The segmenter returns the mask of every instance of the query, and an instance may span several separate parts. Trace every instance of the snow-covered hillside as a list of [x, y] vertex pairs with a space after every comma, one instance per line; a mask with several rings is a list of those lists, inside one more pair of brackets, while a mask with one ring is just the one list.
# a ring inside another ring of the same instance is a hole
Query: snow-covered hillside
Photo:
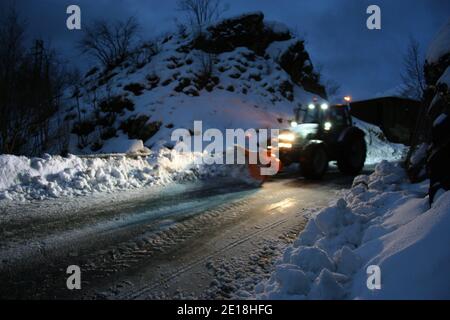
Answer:
[[[450, 241], [450, 192], [440, 191], [431, 207], [427, 196], [428, 180], [418, 184], [409, 184], [404, 170], [398, 165], [383, 161], [370, 176], [360, 176], [355, 179], [352, 188], [335, 204], [318, 212], [309, 222], [294, 244], [285, 251], [270, 279], [257, 287], [257, 298], [265, 299], [450, 299], [450, 251], [447, 245]], [[372, 265], [379, 266], [381, 273], [381, 290], [370, 290], [367, 285], [368, 279], [367, 268]]]
[[[142, 54], [128, 60], [111, 70], [94, 69], [87, 73], [83, 86], [76, 96], [69, 92], [67, 101], [70, 107], [64, 112], [65, 126], [71, 128], [71, 136], [68, 151], [75, 154], [125, 152], [128, 147], [128, 140], [141, 139], [146, 147], [155, 148], [162, 146], [171, 146], [170, 137], [174, 128], [193, 129], [193, 120], [203, 120], [203, 129], [214, 128], [221, 130], [228, 128], [283, 128], [288, 126], [293, 117], [293, 109], [302, 103], [310, 103], [317, 94], [306, 91], [304, 87], [324, 89], [319, 84], [310, 59], [302, 41], [294, 37], [288, 29], [272, 22], [264, 22], [263, 13], [253, 13], [220, 22], [210, 28], [202, 41], [185, 34], [173, 34], [142, 49]], [[227, 47], [221, 47], [225, 42]]]

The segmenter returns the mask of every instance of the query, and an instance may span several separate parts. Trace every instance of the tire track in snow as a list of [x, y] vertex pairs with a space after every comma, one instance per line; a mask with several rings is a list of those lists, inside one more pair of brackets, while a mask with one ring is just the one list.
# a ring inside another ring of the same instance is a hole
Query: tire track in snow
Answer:
[[260, 234], [270, 229], [279, 226], [291, 219], [287, 218], [275, 222], [263, 227], [241, 239], [233, 242], [217, 250], [212, 253], [199, 258], [179, 269], [175, 271], [161, 279], [157, 280], [154, 284], [145, 287], [137, 291], [117, 296], [117, 299], [135, 299], [141, 297], [150, 291], [162, 286], [173, 279], [192, 269], [194, 267], [202, 263], [204, 263], [209, 259], [216, 256], [241, 244], [250, 240], [255, 236]]

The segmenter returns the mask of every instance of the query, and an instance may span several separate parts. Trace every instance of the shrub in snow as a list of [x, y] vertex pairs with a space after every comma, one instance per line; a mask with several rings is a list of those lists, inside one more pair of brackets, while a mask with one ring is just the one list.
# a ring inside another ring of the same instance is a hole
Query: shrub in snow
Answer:
[[84, 120], [86, 121], [80, 121], [75, 123], [72, 130], [72, 133], [77, 135], [80, 136], [87, 136], [95, 130], [95, 124], [93, 121], [89, 120]]
[[145, 88], [144, 86], [139, 83], [131, 83], [125, 86], [124, 85], [124, 90], [132, 92], [135, 96], [138, 96], [142, 94], [142, 92]]
[[120, 128], [122, 131], [128, 135], [129, 139], [138, 139], [144, 141], [146, 141], [156, 134], [160, 128], [162, 124], [160, 121], [149, 122], [150, 117], [143, 115], [135, 118], [131, 117], [121, 123]]

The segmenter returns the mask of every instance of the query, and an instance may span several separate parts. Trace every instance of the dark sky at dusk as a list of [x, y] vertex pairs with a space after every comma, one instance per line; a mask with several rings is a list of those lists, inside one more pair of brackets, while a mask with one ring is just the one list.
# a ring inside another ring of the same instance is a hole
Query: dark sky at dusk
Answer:
[[[425, 52], [433, 37], [450, 16], [450, 0], [275, 0], [224, 0], [223, 3], [228, 5], [229, 9], [223, 16], [228, 16], [250, 11], [262, 11], [267, 19], [282, 22], [293, 29], [305, 38], [313, 63], [322, 65], [324, 76], [335, 80], [342, 85], [342, 94], [352, 94], [355, 99], [369, 98], [377, 94], [388, 91], [399, 84], [402, 60], [410, 35], [418, 40]], [[114, 19], [135, 15], [142, 26], [142, 38], [150, 38], [174, 28], [174, 18], [182, 20], [183, 16], [176, 8], [176, 0], [170, 0], [25, 0], [8, 1], [3, 0], [0, 5], [4, 7], [13, 2], [21, 15], [28, 22], [29, 38], [39, 36], [46, 40], [51, 40], [53, 47], [62, 50], [67, 57], [75, 63], [83, 65], [75, 45], [80, 36], [81, 31], [68, 31], [65, 26], [66, 14], [66, 7], [71, 4], [78, 4], [82, 11], [82, 26], [97, 18]], [[372, 4], [380, 5], [382, 12], [382, 30], [371, 31], [366, 28], [366, 8]]]

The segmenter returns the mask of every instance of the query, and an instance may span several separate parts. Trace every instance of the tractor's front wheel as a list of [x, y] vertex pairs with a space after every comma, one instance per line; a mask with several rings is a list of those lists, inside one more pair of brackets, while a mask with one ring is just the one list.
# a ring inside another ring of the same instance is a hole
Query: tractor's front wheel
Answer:
[[326, 172], [328, 168], [328, 157], [325, 149], [322, 144], [311, 144], [305, 148], [300, 158], [300, 167], [301, 173], [305, 178], [312, 179], [321, 179]]
[[338, 167], [341, 172], [348, 175], [356, 175], [360, 173], [364, 166], [365, 160], [366, 160], [367, 146], [362, 132], [355, 131], [351, 131], [345, 135], [341, 145], [340, 152], [337, 162]]

